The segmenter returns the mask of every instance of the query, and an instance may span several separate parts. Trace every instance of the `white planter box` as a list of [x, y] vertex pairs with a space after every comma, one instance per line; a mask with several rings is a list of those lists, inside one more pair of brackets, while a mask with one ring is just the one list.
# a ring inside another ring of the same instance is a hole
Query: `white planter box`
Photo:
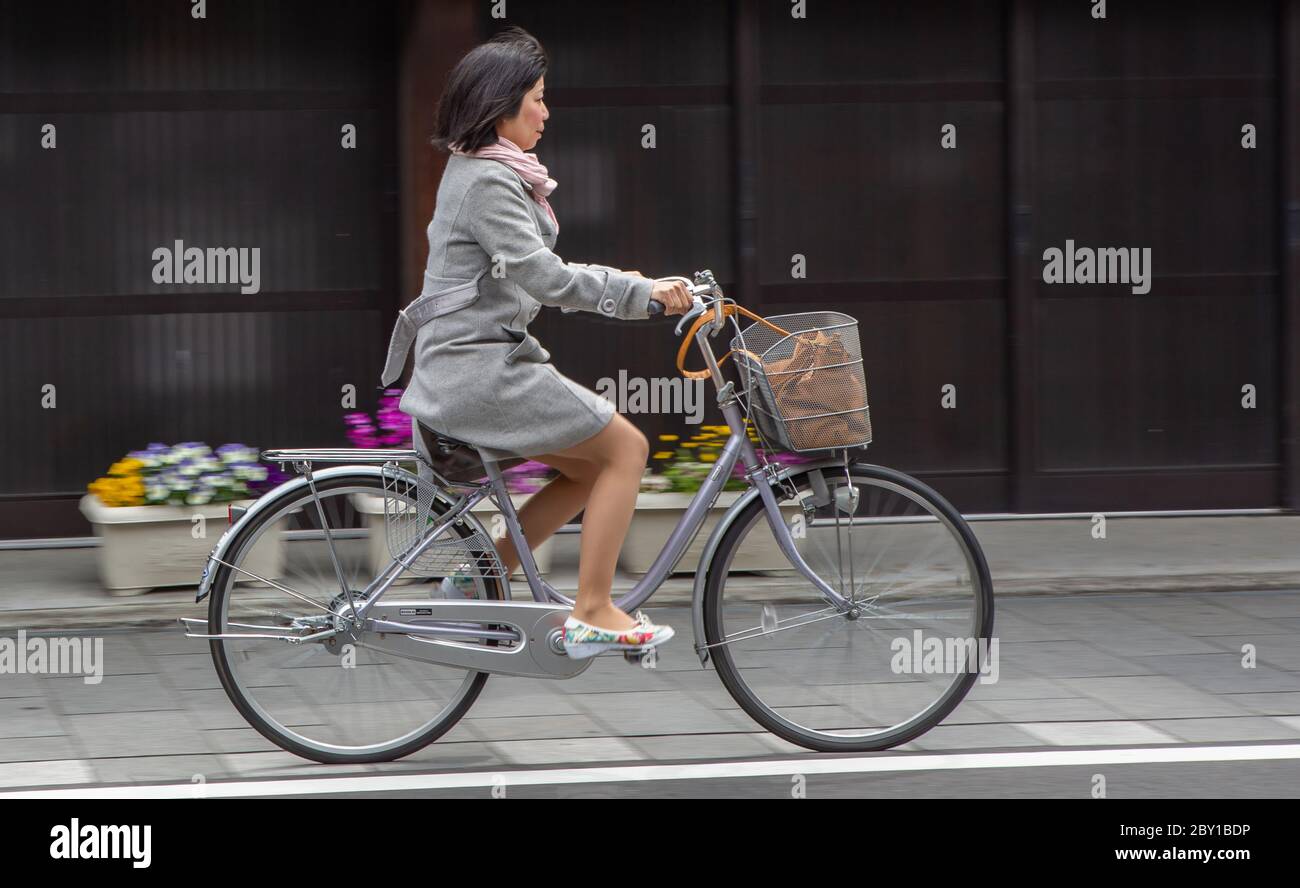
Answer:
[[[382, 497], [359, 494], [352, 494], [352, 501], [357, 510], [366, 516], [367, 525], [370, 530], [369, 537], [370, 565], [374, 575], [391, 563], [393, 559], [388, 547], [384, 521], [384, 502]], [[470, 509], [491, 536], [498, 540], [506, 533], [502, 522], [500, 535], [494, 534], [493, 518], [500, 513], [495, 504], [485, 499]], [[532, 551], [540, 574], [546, 574], [551, 570], [552, 537]], [[530, 498], [531, 494], [514, 497], [513, 501], [517, 511]], [[396, 582], [407, 582], [421, 578], [409, 573], [403, 573]], [[512, 578], [523, 578], [521, 567], [512, 574]]]
[[[643, 574], [647, 572], [685, 511], [694, 493], [638, 493], [635, 513], [620, 555], [620, 567], [630, 574]], [[760, 517], [761, 528], [750, 533], [732, 561], [731, 570], [766, 571], [792, 569], [789, 562], [778, 548], [765, 519]], [[710, 511], [702, 527], [675, 568], [675, 572], [693, 572], [696, 568], [712, 530], [725, 512], [744, 491], [722, 491]], [[788, 524], [800, 509], [796, 504], [781, 508]]]
[[[95, 494], [85, 494], [79, 502], [80, 511], [92, 524], [95, 535], [100, 538], [99, 563], [101, 582], [111, 596], [137, 595], [163, 586], [186, 586], [197, 587], [208, 555], [228, 525], [228, 502], [198, 506], [158, 505], [108, 507]], [[272, 580], [282, 576], [283, 542], [277, 534], [263, 535], [242, 567]], [[193, 518], [197, 514], [205, 518], [205, 535], [197, 539], [192, 536]], [[243, 578], [236, 581], [265, 585]], [[247, 504], [253, 500], [239, 500], [235, 504]]]

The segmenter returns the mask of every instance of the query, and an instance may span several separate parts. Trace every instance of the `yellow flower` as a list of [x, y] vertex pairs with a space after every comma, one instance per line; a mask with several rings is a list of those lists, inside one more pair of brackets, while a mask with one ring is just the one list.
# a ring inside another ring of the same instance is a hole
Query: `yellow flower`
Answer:
[[704, 462], [711, 462], [716, 461], [716, 454], [710, 453], [701, 453], [700, 456], [700, 460]]
[[659, 440], [664, 441], [675, 441], [679, 440], [679, 436], [670, 434], [660, 434], [658, 437]]
[[661, 451], [654, 454], [653, 457], [655, 459], [666, 459], [672, 457], [673, 453], [670, 451]]
[[696, 447], [699, 445], [695, 442], [684, 442], [680, 445], [683, 447], [690, 448]]
[[102, 477], [88, 485], [88, 490], [102, 501], [106, 506], [123, 506], [138, 505], [143, 503], [144, 486], [142, 479], [137, 477], [131, 478]]

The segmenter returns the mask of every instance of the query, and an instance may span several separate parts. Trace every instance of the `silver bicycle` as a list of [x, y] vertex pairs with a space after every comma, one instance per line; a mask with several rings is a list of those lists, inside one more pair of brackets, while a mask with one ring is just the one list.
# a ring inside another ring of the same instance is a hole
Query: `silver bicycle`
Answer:
[[[834, 312], [814, 312], [761, 319], [726, 298], [707, 270], [687, 281], [696, 303], [675, 328], [694, 322], [678, 356], [679, 370], [712, 379], [730, 433], [715, 464], [646, 574], [616, 604], [629, 613], [646, 602], [682, 559], [739, 460], [748, 486], [714, 526], [695, 571], [691, 615], [695, 652], [703, 666], [710, 660], [736, 702], [764, 728], [795, 744], [820, 751], [877, 751], [911, 740], [941, 721], [959, 704], [984, 665], [968, 652], [986, 651], [993, 627], [993, 593], [985, 557], [965, 520], [942, 496], [912, 476], [859, 459], [872, 435], [855, 320]], [[418, 450], [317, 449], [264, 450], [263, 459], [293, 465], [298, 474], [238, 513], [208, 558], [195, 601], [208, 600], [208, 619], [184, 619], [189, 637], [207, 639], [223, 687], [242, 716], [268, 740], [300, 756], [326, 763], [377, 763], [410, 754], [446, 733], [472, 706], [490, 673], [567, 680], [587, 670], [594, 659], [569, 660], [562, 645], [562, 625], [574, 603], [539, 575], [498, 464], [479, 455], [477, 478], [447, 478]], [[472, 508], [485, 500], [494, 503], [518, 554], [532, 600], [515, 600], [492, 536]], [[730, 323], [739, 384], [724, 377], [710, 341]], [[776, 549], [785, 556], [789, 569], [749, 571], [742, 553]], [[441, 579], [455, 571], [472, 578], [472, 598], [450, 600], [441, 593]], [[423, 428], [443, 454], [476, 452], [444, 432]], [[691, 340], [699, 347], [707, 368], [688, 372], [682, 364]], [[808, 461], [783, 466], [779, 453], [809, 454]], [[738, 313], [760, 321], [742, 330]]]

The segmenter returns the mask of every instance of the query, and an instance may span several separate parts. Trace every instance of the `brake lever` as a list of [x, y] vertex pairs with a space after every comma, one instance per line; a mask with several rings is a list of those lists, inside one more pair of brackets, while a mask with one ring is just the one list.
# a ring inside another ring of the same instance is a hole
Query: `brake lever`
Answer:
[[675, 335], [680, 336], [685, 325], [690, 321], [708, 310], [699, 296], [695, 294], [694, 299], [695, 306], [690, 311], [683, 315], [675, 329]]

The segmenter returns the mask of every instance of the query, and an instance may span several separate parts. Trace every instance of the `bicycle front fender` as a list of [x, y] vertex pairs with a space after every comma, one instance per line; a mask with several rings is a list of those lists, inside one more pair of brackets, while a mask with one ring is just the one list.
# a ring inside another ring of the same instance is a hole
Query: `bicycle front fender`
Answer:
[[[696, 569], [692, 597], [692, 625], [695, 642], [694, 646], [702, 666], [706, 665], [709, 655], [705, 634], [703, 609], [704, 593], [708, 578], [708, 573], [720, 542], [744, 509], [760, 496], [759, 488], [751, 487], [738, 498], [722, 517], [709, 536]], [[816, 462], [790, 467], [778, 472], [776, 480], [794, 479], [812, 471], [844, 467], [841, 459], [829, 458]]]

